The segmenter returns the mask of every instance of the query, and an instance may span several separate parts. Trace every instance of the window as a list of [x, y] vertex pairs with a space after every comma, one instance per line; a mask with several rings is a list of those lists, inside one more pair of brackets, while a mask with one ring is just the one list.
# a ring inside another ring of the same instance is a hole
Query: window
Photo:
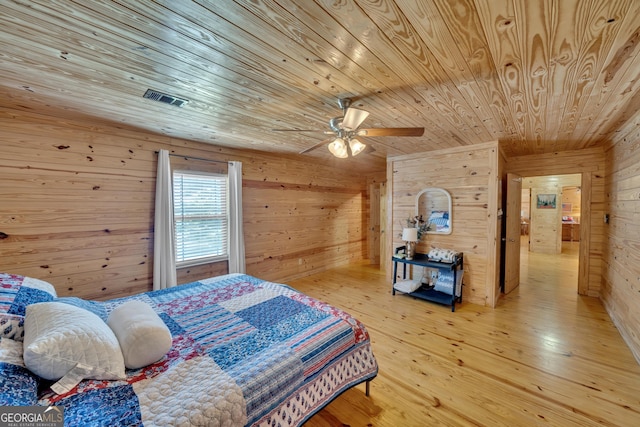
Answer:
[[174, 215], [175, 226], [176, 262], [177, 266], [188, 266], [226, 259], [228, 255], [228, 231], [227, 176], [218, 174], [208, 174], [200, 172], [174, 171], [173, 177]]

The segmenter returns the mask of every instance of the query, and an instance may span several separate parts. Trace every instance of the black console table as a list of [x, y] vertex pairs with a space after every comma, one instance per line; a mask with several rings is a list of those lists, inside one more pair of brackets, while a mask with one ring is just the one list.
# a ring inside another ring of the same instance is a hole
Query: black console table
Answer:
[[[448, 262], [430, 261], [426, 254], [417, 254], [410, 260], [396, 256], [392, 256], [393, 266], [393, 276], [392, 293], [394, 296], [396, 291], [395, 287], [397, 276], [397, 271], [398, 263], [403, 264], [403, 279], [406, 279], [407, 269], [407, 264], [415, 265], [428, 268], [449, 271], [453, 271], [453, 287], [451, 295], [447, 293], [435, 290], [432, 286], [422, 284], [421, 287], [407, 294], [417, 298], [451, 306], [451, 311], [454, 312], [456, 300], [460, 303], [462, 300], [462, 289], [458, 293], [457, 285], [458, 281], [457, 275], [462, 273], [463, 267], [463, 254], [459, 253], [454, 262]], [[397, 252], [403, 248], [397, 248]], [[459, 298], [455, 295], [459, 293]], [[459, 286], [462, 287], [462, 281]]]

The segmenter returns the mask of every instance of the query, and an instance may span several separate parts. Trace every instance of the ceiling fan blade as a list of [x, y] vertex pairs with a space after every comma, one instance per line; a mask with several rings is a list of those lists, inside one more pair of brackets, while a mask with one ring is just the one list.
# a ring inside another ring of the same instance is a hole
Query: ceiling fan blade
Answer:
[[424, 128], [372, 128], [368, 129], [361, 129], [356, 133], [360, 136], [374, 137], [377, 136], [422, 136], [424, 133]]
[[308, 132], [323, 133], [327, 134], [328, 133], [334, 133], [329, 131], [324, 130], [310, 129], [271, 129], [271, 131], [280, 132]]
[[372, 154], [376, 152], [375, 148], [370, 144], [368, 144], [366, 148], [363, 151], [364, 154]]
[[370, 112], [350, 107], [346, 110], [342, 124], [343, 127], [348, 130], [354, 130], [358, 128], [362, 122], [366, 119]]
[[332, 141], [335, 138], [331, 138], [324, 140], [300, 152], [299, 154], [304, 154], [316, 149]]

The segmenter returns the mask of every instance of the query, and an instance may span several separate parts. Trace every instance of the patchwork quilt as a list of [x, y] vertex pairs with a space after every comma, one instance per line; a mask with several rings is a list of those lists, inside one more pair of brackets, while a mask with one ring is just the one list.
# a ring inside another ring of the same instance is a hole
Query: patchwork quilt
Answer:
[[[346, 389], [376, 376], [378, 367], [371, 349], [367, 330], [359, 321], [343, 311], [298, 292], [287, 286], [266, 281], [247, 275], [231, 274], [175, 287], [102, 302], [68, 298], [56, 298], [54, 289], [20, 276], [0, 274], [0, 405], [64, 405], [65, 426], [105, 425], [150, 426], [214, 425], [299, 426]], [[41, 379], [22, 366], [19, 359], [25, 306], [34, 302], [59, 301], [79, 306], [93, 312], [105, 320], [114, 308], [131, 299], [138, 299], [151, 305], [171, 331], [173, 347], [160, 361], [139, 369], [127, 370], [125, 380], [83, 380], [68, 393], [58, 395], [50, 389], [51, 382]]]

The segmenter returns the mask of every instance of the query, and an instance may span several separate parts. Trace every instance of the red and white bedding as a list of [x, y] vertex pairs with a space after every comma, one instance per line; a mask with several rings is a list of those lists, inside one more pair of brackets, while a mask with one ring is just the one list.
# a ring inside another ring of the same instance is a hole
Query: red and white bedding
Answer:
[[[107, 425], [238, 425], [299, 426], [346, 389], [376, 376], [378, 368], [371, 349], [368, 332], [360, 322], [343, 311], [282, 285], [239, 274], [226, 275], [167, 289], [101, 302], [57, 297], [47, 288], [20, 276], [0, 274], [0, 405], [64, 405], [65, 426]], [[58, 395], [49, 388], [51, 382], [39, 378], [1, 350], [20, 343], [26, 304], [46, 301], [59, 301], [85, 308], [105, 320], [113, 309], [131, 298], [149, 303], [171, 331], [172, 347], [160, 361], [139, 369], [127, 370], [124, 380], [83, 380], [67, 394]]]

